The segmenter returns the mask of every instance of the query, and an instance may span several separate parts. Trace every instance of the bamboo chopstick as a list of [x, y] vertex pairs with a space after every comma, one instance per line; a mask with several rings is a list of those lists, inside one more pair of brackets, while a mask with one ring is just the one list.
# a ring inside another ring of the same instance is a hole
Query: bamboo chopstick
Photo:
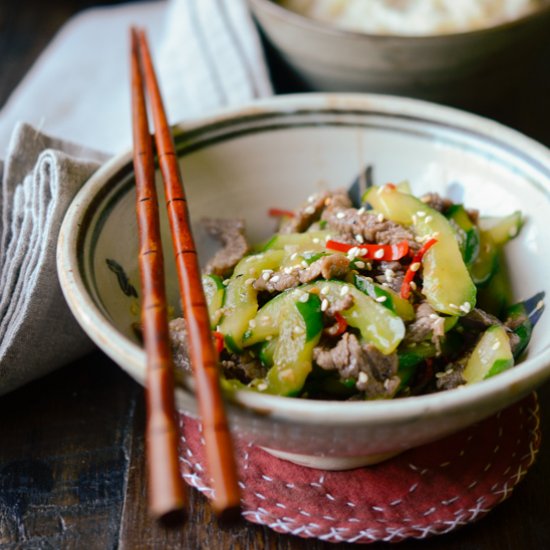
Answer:
[[232, 515], [240, 508], [240, 495], [231, 437], [228, 427], [219, 382], [218, 359], [213, 343], [208, 312], [201, 281], [201, 274], [191, 228], [186, 198], [170, 127], [167, 120], [145, 33], [138, 29], [137, 34], [141, 65], [155, 129], [155, 140], [159, 163], [164, 182], [167, 212], [169, 218], [180, 292], [187, 329], [191, 363], [196, 384], [196, 389], [205, 442], [208, 471], [213, 480], [214, 496], [212, 506], [218, 516]]
[[147, 360], [146, 391], [147, 413], [146, 438], [146, 453], [147, 457], [150, 513], [157, 518], [163, 518], [175, 513], [182, 512], [186, 503], [184, 488], [179, 469], [177, 444], [178, 434], [175, 418], [173, 368], [170, 346], [164, 278], [164, 267], [155, 179], [152, 140], [149, 130], [141, 70], [139, 64], [139, 54], [137, 32], [132, 28], [131, 70], [133, 138], [134, 146], [134, 164], [136, 184], [136, 208], [139, 236], [139, 266], [143, 299], [141, 316]]

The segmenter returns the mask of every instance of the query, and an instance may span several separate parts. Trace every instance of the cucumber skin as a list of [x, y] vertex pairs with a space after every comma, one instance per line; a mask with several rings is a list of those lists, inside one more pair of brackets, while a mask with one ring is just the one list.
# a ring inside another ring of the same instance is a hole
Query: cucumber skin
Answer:
[[[463, 372], [463, 376], [467, 384], [475, 383], [487, 379], [513, 366], [514, 362], [512, 353], [508, 337], [503, 326], [499, 325], [493, 325], [485, 331], [476, 345], [469, 359]], [[496, 342], [498, 345], [495, 349]]]

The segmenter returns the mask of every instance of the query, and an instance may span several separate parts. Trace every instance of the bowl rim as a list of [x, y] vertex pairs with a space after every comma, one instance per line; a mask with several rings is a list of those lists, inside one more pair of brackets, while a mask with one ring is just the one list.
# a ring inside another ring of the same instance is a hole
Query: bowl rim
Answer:
[[316, 31], [337, 38], [354, 38], [358, 40], [365, 39], [376, 41], [399, 41], [412, 40], [416, 42], [427, 41], [433, 41], [455, 37], [468, 37], [488, 33], [499, 32], [522, 25], [541, 16], [550, 15], [550, 2], [515, 19], [489, 26], [471, 30], [438, 34], [415, 35], [393, 34], [376, 34], [341, 28], [319, 20], [311, 18], [284, 7], [275, 0], [248, 0], [253, 9], [264, 9], [269, 15], [306, 31]]
[[[320, 418], [330, 425], [371, 425], [393, 421], [405, 422], [409, 419], [432, 414], [462, 414], [481, 400], [488, 398], [509, 402], [511, 393], [519, 399], [550, 376], [550, 342], [537, 355], [522, 362], [521, 368], [510, 370], [482, 383], [437, 393], [392, 400], [346, 402], [322, 400], [309, 400], [262, 394], [245, 390], [231, 392], [231, 404], [240, 409], [244, 408], [287, 421], [299, 421], [305, 423], [318, 423]], [[453, 124], [454, 128], [468, 130], [528, 153], [550, 174], [550, 149], [514, 130], [492, 120], [453, 108], [415, 99], [377, 94], [351, 94], [307, 93], [272, 97], [245, 106], [225, 108], [210, 116], [188, 122], [174, 125], [174, 132], [186, 132], [222, 122], [226, 124], [237, 118], [248, 115], [285, 113], [307, 109], [324, 110], [328, 112], [361, 110], [368, 112], [421, 116], [426, 120]], [[57, 267], [60, 283], [67, 302], [75, 317], [93, 341], [118, 364], [143, 384], [145, 377], [145, 355], [142, 349], [113, 327], [87, 293], [77, 256], [80, 227], [97, 192], [103, 188], [110, 177], [132, 164], [132, 151], [128, 150], [110, 159], [94, 173], [77, 194], [68, 209], [60, 230], [57, 248]], [[194, 398], [189, 391], [179, 386], [175, 389], [179, 403]], [[550, 175], [546, 190], [550, 195]]]

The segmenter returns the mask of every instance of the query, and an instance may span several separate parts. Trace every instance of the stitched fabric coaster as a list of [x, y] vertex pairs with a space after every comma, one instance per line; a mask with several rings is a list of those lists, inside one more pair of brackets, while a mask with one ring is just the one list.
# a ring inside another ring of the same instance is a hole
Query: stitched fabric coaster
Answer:
[[[534, 392], [529, 397], [488, 419], [442, 440], [411, 450], [381, 464], [347, 471], [325, 471], [302, 467], [277, 458], [250, 444], [237, 442], [236, 449], [241, 483], [243, 516], [249, 521], [266, 525], [278, 532], [328, 541], [366, 543], [378, 541], [396, 542], [408, 538], [421, 538], [444, 533], [481, 518], [495, 506], [507, 498], [535, 460], [540, 443], [538, 396]], [[203, 448], [199, 423], [182, 415], [180, 419], [182, 472], [187, 483], [209, 496], [213, 493], [205, 476]]]

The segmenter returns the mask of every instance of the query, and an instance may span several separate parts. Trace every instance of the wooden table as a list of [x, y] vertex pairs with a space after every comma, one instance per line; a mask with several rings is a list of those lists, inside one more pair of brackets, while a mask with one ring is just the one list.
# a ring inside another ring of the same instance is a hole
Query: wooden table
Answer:
[[[190, 519], [183, 529], [166, 530], [147, 518], [145, 504], [143, 433], [144, 417], [143, 390], [102, 353], [96, 352], [49, 376], [0, 399], [0, 548], [44, 549], [49, 548], [102, 549], [110, 548], [263, 549], [336, 548], [331, 544], [279, 535], [270, 530], [242, 521], [232, 527], [219, 527], [212, 516], [205, 498], [194, 490], [190, 492]], [[550, 549], [550, 387], [548, 383], [539, 390], [542, 411], [543, 441], [538, 460], [512, 497], [479, 522], [442, 537], [402, 543], [400, 548], [493, 549]], [[28, 0], [24, 4], [3, 0], [0, 9], [0, 106], [61, 24], [76, 11], [87, 6], [110, 2], [63, 0], [44, 3], [39, 0]], [[500, 97], [482, 111], [550, 145], [550, 120], [547, 99], [550, 95], [550, 78], [543, 77], [541, 70], [549, 68], [542, 63], [522, 85], [521, 96]], [[301, 89], [269, 53], [277, 89], [284, 92]], [[369, 548], [387, 547], [380, 543]]]

